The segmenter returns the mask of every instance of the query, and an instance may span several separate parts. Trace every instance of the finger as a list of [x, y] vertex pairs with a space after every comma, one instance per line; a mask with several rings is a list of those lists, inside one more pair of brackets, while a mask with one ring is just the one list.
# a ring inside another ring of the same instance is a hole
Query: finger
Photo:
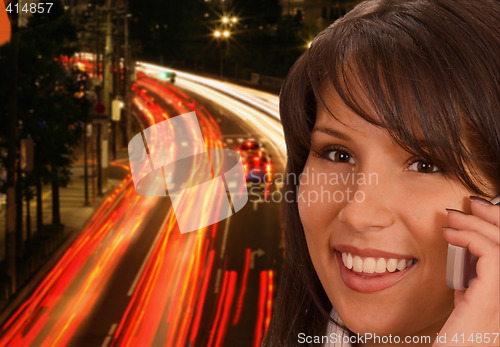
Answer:
[[500, 230], [498, 226], [489, 222], [481, 217], [474, 215], [468, 215], [458, 210], [454, 210], [448, 209], [448, 226], [455, 229], [460, 230], [467, 230], [476, 232], [482, 235], [497, 245], [500, 245]]
[[[444, 228], [443, 233], [444, 238], [451, 244], [465, 248], [468, 248], [471, 253], [479, 258], [476, 267], [476, 271], [479, 282], [475, 280], [464, 294], [465, 296], [472, 289], [477, 291], [482, 287], [480, 291], [486, 297], [494, 297], [498, 298], [499, 287], [500, 281], [499, 277], [500, 271], [500, 247], [494, 244], [484, 236], [472, 231], [468, 231], [448, 229]], [[455, 301], [459, 302], [465, 297], [455, 295]]]
[[500, 232], [500, 206], [494, 205], [482, 199], [478, 199], [477, 197], [471, 197], [471, 208], [472, 214], [482, 219], [499, 227]]
[[499, 262], [498, 255], [500, 248], [485, 236], [474, 231], [464, 230], [457, 230], [449, 228], [443, 228], [443, 235], [447, 242], [453, 245], [469, 249], [471, 253], [478, 257], [494, 257], [497, 255], [497, 257], [493, 259], [498, 263]]

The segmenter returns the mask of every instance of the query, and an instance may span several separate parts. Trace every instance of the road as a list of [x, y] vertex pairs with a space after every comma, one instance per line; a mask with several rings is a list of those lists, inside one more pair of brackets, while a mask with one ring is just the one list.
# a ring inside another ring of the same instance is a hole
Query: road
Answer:
[[[129, 174], [106, 200], [87, 227], [33, 293], [3, 326], [0, 337], [0, 346], [14, 345], [129, 346], [258, 346], [269, 323], [283, 253], [279, 201], [279, 187], [275, 184], [248, 184], [249, 201], [243, 209], [229, 218], [198, 231], [180, 234], [169, 197], [145, 197], [137, 194]], [[192, 111], [196, 111], [207, 148], [235, 148], [239, 142], [251, 138], [262, 142], [273, 159], [273, 173], [278, 176], [284, 172], [284, 143], [279, 121], [269, 112], [278, 106], [272, 96], [265, 96], [257, 92], [250, 98], [252, 91], [229, 86], [224, 90], [189, 77], [178, 76], [175, 88], [150, 76], [156, 76], [156, 67], [147, 67], [134, 86], [134, 111], [139, 124], [145, 128], [169, 118]], [[157, 144], [166, 148], [172, 144], [158, 135]], [[206, 196], [199, 196], [208, 201], [207, 208], [218, 204]]]

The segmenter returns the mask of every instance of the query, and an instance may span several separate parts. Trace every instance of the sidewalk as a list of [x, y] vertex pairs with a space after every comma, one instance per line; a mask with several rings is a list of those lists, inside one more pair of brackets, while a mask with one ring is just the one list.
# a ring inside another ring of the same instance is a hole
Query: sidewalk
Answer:
[[[40, 276], [39, 272], [44, 272], [48, 264], [57, 259], [78, 235], [85, 226], [107, 195], [114, 189], [127, 173], [124, 169], [110, 165], [108, 169], [108, 179], [107, 186], [102, 196], [98, 196], [95, 160], [93, 164], [88, 157], [88, 186], [90, 206], [85, 206], [84, 173], [83, 148], [77, 151], [78, 160], [74, 164], [71, 170], [71, 179], [66, 187], [61, 187], [59, 192], [61, 221], [63, 228], [55, 228], [51, 226], [52, 218], [52, 194], [50, 185], [44, 185], [42, 190], [43, 204], [43, 220], [44, 228], [41, 232], [36, 230], [36, 198], [30, 201], [31, 236], [33, 245], [30, 256], [26, 255], [22, 259], [18, 259], [18, 291], [11, 302], [5, 300], [6, 293], [4, 288], [0, 288], [0, 311], [4, 310], [7, 304], [11, 306], [17, 297], [22, 297], [25, 292], [29, 292], [32, 282], [38, 282], [35, 278]], [[0, 205], [0, 261], [5, 261], [5, 205]], [[117, 162], [128, 165], [128, 150], [124, 148], [117, 151]], [[27, 235], [26, 214], [26, 202], [24, 202], [23, 215], [23, 234], [25, 241]], [[23, 259], [28, 259], [28, 264], [23, 263]], [[27, 273], [31, 267], [31, 276]], [[0, 286], [4, 287], [2, 282]]]

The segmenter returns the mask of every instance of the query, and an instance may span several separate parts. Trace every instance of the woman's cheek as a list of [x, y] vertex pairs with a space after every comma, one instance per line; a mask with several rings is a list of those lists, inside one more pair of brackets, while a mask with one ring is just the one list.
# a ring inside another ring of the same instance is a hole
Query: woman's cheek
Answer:
[[309, 230], [320, 231], [327, 227], [329, 218], [332, 215], [330, 211], [332, 206], [327, 202], [322, 200], [321, 191], [321, 186], [308, 183], [306, 184], [300, 184], [298, 192], [298, 206], [300, 218], [305, 230]]
[[301, 184], [299, 188], [299, 198], [298, 206], [300, 218], [303, 226], [307, 245], [312, 262], [324, 286], [328, 283], [322, 281], [329, 277], [325, 272], [326, 269], [330, 268], [332, 253], [330, 248], [331, 228], [332, 223], [338, 213], [335, 212], [335, 205], [330, 202], [321, 200], [318, 192], [321, 192], [321, 185], [307, 184]]
[[311, 200], [307, 197], [310, 195], [310, 191], [309, 186], [304, 184], [300, 184], [298, 191], [297, 199], [299, 214], [303, 226], [307, 235], [307, 230], [311, 230], [315, 227], [310, 223], [315, 220], [316, 214], [314, 209], [311, 205]]
[[331, 257], [330, 246], [330, 236], [328, 232], [328, 216], [332, 214], [329, 211], [331, 206], [311, 198], [318, 187], [308, 184], [304, 184], [299, 186], [299, 197], [298, 206], [300, 218], [302, 223], [309, 253], [312, 263], [324, 288], [326, 288], [328, 275], [326, 271], [330, 266]]
[[[332, 172], [332, 169], [327, 167], [329, 163], [317, 162], [321, 159], [313, 158], [309, 158], [308, 162], [301, 177], [301, 180], [298, 191], [297, 200], [300, 218], [305, 229], [321, 232], [327, 230], [329, 226], [336, 217], [344, 205], [352, 200], [357, 187], [351, 186], [349, 178], [352, 172], [343, 166], [342, 170]], [[347, 184], [342, 184], [342, 179], [347, 180]]]

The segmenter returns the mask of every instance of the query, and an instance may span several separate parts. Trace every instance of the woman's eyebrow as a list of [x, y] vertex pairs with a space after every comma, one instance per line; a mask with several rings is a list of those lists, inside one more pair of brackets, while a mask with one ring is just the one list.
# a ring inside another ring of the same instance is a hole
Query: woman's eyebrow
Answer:
[[312, 131], [313, 132], [317, 132], [315, 131], [321, 132], [334, 137], [345, 140], [350, 140], [350, 137], [345, 134], [341, 132], [330, 128], [319, 126], [315, 126]]

